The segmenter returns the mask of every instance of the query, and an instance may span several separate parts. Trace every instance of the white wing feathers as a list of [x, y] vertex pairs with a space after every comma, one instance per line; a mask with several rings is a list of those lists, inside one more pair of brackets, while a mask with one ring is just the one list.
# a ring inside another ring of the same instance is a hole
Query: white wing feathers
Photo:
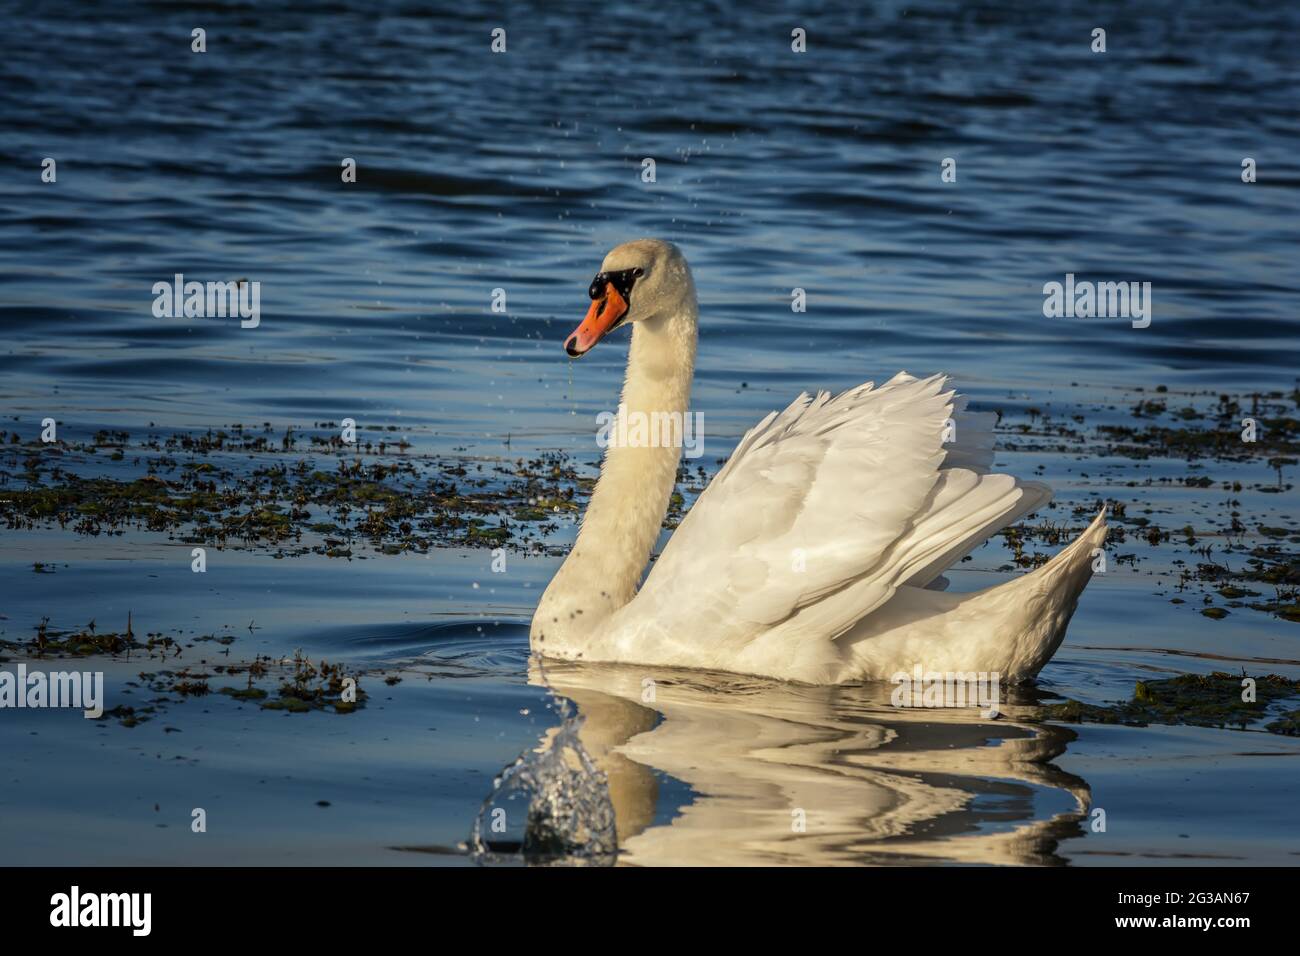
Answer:
[[[988, 473], [992, 460], [992, 417], [965, 413], [965, 400], [946, 389], [946, 376], [917, 379], [902, 372], [878, 389], [869, 383], [837, 395], [801, 396], [780, 414], [772, 413], [748, 432], [672, 536], [636, 598], [622, 610], [628, 622], [642, 622], [635, 639], [643, 648], [648, 625], [661, 651], [706, 667], [722, 664], [741, 671], [748, 656], [762, 657], [770, 674], [774, 658], [788, 660], [792, 669], [832, 671], [843, 659], [833, 640], [889, 599], [900, 585], [924, 586], [1001, 527], [1048, 500], [1047, 488]], [[954, 420], [956, 435], [944, 426]]]

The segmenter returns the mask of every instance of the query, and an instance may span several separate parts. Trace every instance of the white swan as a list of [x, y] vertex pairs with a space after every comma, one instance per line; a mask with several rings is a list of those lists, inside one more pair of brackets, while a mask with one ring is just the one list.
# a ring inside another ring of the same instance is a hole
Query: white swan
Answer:
[[[1050, 500], [1048, 487], [992, 473], [992, 416], [972, 415], [940, 374], [920, 380], [902, 372], [879, 388], [869, 383], [837, 395], [801, 396], [780, 414], [773, 412], [747, 433], [674, 533], [639, 589], [675, 484], [680, 446], [609, 447], [572, 551], [544, 592], [531, 624], [532, 650], [546, 657], [731, 671], [818, 684], [866, 679], [887, 680], [900, 671], [995, 672], [1006, 682], [1036, 675], [1058, 647], [1105, 536], [1105, 509], [1081, 536], [1043, 567], [998, 586], [970, 594], [943, 594], [941, 573], [997, 531]], [[681, 252], [671, 243], [643, 238], [610, 251], [590, 289], [591, 311], [564, 345], [571, 356], [583, 355], [614, 327], [634, 324], [621, 402], [629, 414], [686, 413], [696, 352], [698, 308], [691, 272]]]

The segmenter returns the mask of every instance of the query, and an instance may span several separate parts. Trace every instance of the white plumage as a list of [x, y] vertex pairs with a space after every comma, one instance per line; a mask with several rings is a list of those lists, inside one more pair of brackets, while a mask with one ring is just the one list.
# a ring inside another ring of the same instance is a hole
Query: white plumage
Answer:
[[[781, 413], [772, 413], [747, 433], [674, 533], [639, 590], [636, 585], [664, 515], [680, 448], [610, 448], [573, 552], [543, 597], [531, 628], [535, 650], [554, 657], [726, 670], [815, 683], [887, 678], [899, 671], [987, 671], [1011, 680], [1033, 676], [1057, 648], [1105, 535], [1104, 512], [1081, 538], [1042, 568], [997, 587], [964, 596], [933, 590], [946, 570], [998, 530], [1049, 501], [1047, 486], [992, 473], [992, 417], [969, 413], [942, 375], [919, 379], [902, 372], [879, 388], [869, 383], [839, 394], [802, 395]], [[697, 313], [689, 271], [675, 246], [642, 239], [611, 251], [602, 271], [639, 267], [645, 275], [632, 289], [627, 320], [635, 323], [623, 399], [632, 411], [686, 411], [694, 360]]]

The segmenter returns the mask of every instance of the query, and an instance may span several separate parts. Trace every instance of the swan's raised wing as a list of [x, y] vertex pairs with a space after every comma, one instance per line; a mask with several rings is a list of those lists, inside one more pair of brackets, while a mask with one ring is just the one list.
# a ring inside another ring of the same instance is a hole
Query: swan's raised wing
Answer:
[[601, 655], [605, 659], [639, 659], [823, 682], [837, 680], [846, 659], [836, 640], [906, 585], [922, 588], [994, 532], [1049, 499], [1046, 487], [991, 473], [992, 417], [965, 414], [965, 400], [947, 389], [944, 375], [919, 380], [902, 372], [878, 389], [869, 383], [838, 395], [801, 396], [782, 413], [773, 413], [748, 432], [673, 535], [636, 598], [617, 613]]
[[[902, 373], [878, 389], [869, 383], [838, 395], [801, 396], [783, 412], [770, 414], [747, 434], [674, 533], [637, 597], [618, 614], [633, 628], [611, 628], [612, 638], [621, 631], [641, 648], [657, 643], [667, 659], [744, 671], [736, 662], [761, 635], [764, 652], [832, 661], [839, 656], [832, 639], [893, 594], [891, 554], [933, 497], [945, 458], [945, 426], [954, 412], [954, 396], [942, 375], [919, 380]], [[820, 641], [792, 640], [772, 649], [771, 635], [803, 609], [835, 603], [825, 600], [851, 585], [856, 590], [852, 606], [819, 619]], [[983, 464], [984, 452], [978, 441], [960, 447], [971, 465]]]

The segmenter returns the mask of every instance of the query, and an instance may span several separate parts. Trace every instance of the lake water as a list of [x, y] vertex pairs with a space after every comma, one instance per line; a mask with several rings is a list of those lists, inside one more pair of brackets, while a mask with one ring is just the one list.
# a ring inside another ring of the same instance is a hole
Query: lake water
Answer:
[[[153, 438], [234, 427], [325, 436], [344, 417], [407, 442], [398, 457], [479, 467], [558, 450], [594, 476], [596, 414], [614, 407], [627, 333], [571, 364], [561, 346], [586, 309], [586, 287], [609, 246], [647, 234], [677, 241], [693, 265], [702, 313], [694, 407], [704, 414], [709, 473], [749, 425], [802, 390], [946, 370], [979, 408], [1003, 411], [1001, 468], [1052, 483], [1059, 498], [1043, 519], [1083, 527], [1076, 515], [1109, 497], [1170, 530], [1193, 526], [1200, 544], [1126, 537], [1108, 574], [1096, 576], [1039, 690], [1094, 701], [1128, 699], [1136, 679], [1219, 669], [1300, 676], [1299, 624], [1244, 607], [1217, 621], [1169, 600], [1203, 543], [1249, 551], [1263, 526], [1300, 532], [1294, 465], [1119, 453], [1098, 426], [1134, 423], [1133, 407], [1159, 394], [1169, 427], [1182, 406], [1205, 412], [1224, 394], [1274, 393], [1272, 415], [1296, 417], [1300, 224], [1299, 8], [1265, 3], [1053, 4], [1001, 11], [943, 3], [874, 3], [868, 11], [712, 2], [668, 13], [633, 4], [457, 4], [451, 13], [381, 0], [358, 6], [320, 2], [285, 14], [242, 3], [88, 5], [82, 13], [0, 3], [10, 30], [0, 76], [0, 431], [20, 436], [0, 457], [0, 495], [26, 487], [45, 418], [57, 419], [62, 451], [36, 469], [128, 480], [169, 456], [238, 470], [304, 456], [160, 451]], [[666, 675], [651, 706], [634, 671], [529, 665], [526, 621], [559, 556], [519, 554], [495, 574], [489, 547], [439, 546], [424, 553], [278, 556], [265, 546], [211, 548], [206, 575], [190, 573], [190, 543], [140, 526], [98, 537], [48, 523], [0, 529], [0, 640], [27, 640], [41, 622], [165, 633], [238, 635], [229, 659], [303, 652], [402, 678], [371, 682], [368, 707], [354, 715], [272, 713], [224, 696], [188, 700], [133, 728], [54, 711], [0, 711], [0, 863], [469, 863], [461, 845], [497, 772], [559, 724], [549, 690], [577, 704], [588, 748], [607, 772], [626, 862], [1296, 862], [1295, 739], [1250, 730], [1043, 724], [1025, 696], [998, 722], [967, 713], [899, 712], [881, 687], [808, 688], [716, 675]], [[260, 282], [261, 320], [154, 317], [152, 286], [175, 276]], [[1044, 317], [1044, 284], [1070, 275], [1085, 281], [1150, 281], [1152, 321]], [[998, 538], [952, 576], [959, 591], [1005, 578], [1009, 551]], [[122, 702], [141, 665], [102, 661], [110, 703]], [[102, 430], [129, 434], [121, 458], [84, 450]], [[183, 660], [217, 660], [217, 645], [195, 645]], [[1107, 832], [1093, 832], [1084, 812], [1106, 808]], [[190, 832], [194, 807], [208, 810], [208, 834]], [[807, 833], [791, 833], [791, 809], [807, 811]], [[568, 519], [550, 537], [559, 550], [574, 533]], [[807, 30], [807, 52], [791, 51], [792, 29]], [[806, 290], [807, 312], [790, 311], [794, 288]], [[1090, 50], [1095, 27], [1106, 29], [1106, 53]], [[206, 53], [191, 52], [193, 29], [206, 30]], [[356, 182], [340, 181], [344, 158], [356, 160]], [[495, 28], [506, 30], [506, 53], [490, 51]], [[1232, 510], [1250, 532], [1228, 533]]]

